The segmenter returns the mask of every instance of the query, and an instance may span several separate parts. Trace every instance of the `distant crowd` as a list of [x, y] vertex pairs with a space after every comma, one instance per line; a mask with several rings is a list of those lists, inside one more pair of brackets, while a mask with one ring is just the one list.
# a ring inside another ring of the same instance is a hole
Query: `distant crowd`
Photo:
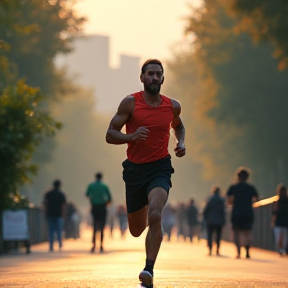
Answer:
[[[253, 203], [258, 200], [258, 194], [254, 186], [247, 182], [250, 173], [248, 168], [240, 167], [236, 173], [238, 179], [235, 184], [232, 184], [224, 196], [219, 186], [213, 186], [204, 206], [200, 207], [196, 204], [194, 199], [172, 205], [168, 200], [162, 211], [162, 233], [168, 242], [174, 234], [177, 241], [188, 241], [192, 242], [201, 238], [207, 239], [208, 253], [212, 255], [214, 241], [216, 245], [216, 255], [220, 255], [220, 244], [224, 225], [229, 221], [233, 231], [233, 237], [237, 250], [236, 259], [241, 257], [241, 246], [246, 249], [246, 258], [250, 258], [249, 250], [252, 244], [252, 238], [251, 234], [254, 220]], [[128, 228], [128, 218], [125, 204], [116, 205], [112, 202], [112, 198], [108, 186], [101, 182], [102, 174], [96, 173], [96, 182], [89, 184], [86, 194], [91, 203], [91, 213], [86, 222], [93, 227], [92, 244], [91, 252], [95, 252], [96, 234], [100, 231], [100, 252], [103, 252], [104, 227], [107, 227], [112, 238], [116, 225], [119, 229], [123, 239]], [[66, 195], [60, 190], [61, 180], [54, 180], [52, 189], [46, 193], [43, 201], [48, 222], [49, 238], [49, 250], [53, 251], [55, 233], [61, 250], [63, 230], [65, 239], [76, 239], [80, 237], [80, 224], [83, 219], [74, 203], [66, 201]], [[273, 204], [273, 208], [271, 212], [271, 225], [274, 231], [275, 249], [281, 255], [288, 254], [288, 203], [287, 188], [280, 183], [276, 189], [277, 200]], [[227, 208], [230, 209], [231, 218], [227, 220]]]
[[[176, 237], [177, 241], [181, 240], [193, 242], [193, 239], [197, 241], [201, 238], [207, 239], [207, 244], [210, 256], [212, 253], [213, 241], [216, 245], [216, 255], [220, 255], [220, 245], [223, 228], [230, 220], [233, 232], [233, 237], [237, 250], [237, 254], [236, 258], [240, 258], [241, 251], [241, 247], [246, 248], [246, 258], [250, 258], [249, 248], [252, 244], [251, 232], [254, 220], [253, 203], [258, 200], [258, 194], [252, 185], [246, 183], [247, 178], [249, 176], [247, 170], [238, 171], [240, 178], [244, 176], [245, 181], [232, 185], [228, 190], [226, 195], [222, 195], [219, 186], [212, 186], [211, 193], [204, 206], [200, 207], [195, 203], [194, 198], [186, 202], [180, 202], [175, 205], [166, 202], [162, 214], [162, 222], [163, 232], [169, 242], [173, 233]], [[281, 182], [276, 188], [276, 199], [273, 203], [271, 211], [271, 228], [273, 228], [274, 234], [275, 250], [282, 256], [288, 253], [288, 203], [287, 188]], [[239, 185], [243, 186], [243, 182], [247, 185], [246, 190], [251, 192], [245, 195], [241, 186], [242, 193], [237, 193], [237, 189]], [[229, 211], [230, 219], [226, 219]]]

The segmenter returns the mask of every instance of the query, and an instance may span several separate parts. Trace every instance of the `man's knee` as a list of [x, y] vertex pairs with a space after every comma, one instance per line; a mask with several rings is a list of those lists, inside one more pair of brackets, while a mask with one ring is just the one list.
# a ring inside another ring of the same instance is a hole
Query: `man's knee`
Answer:
[[158, 224], [161, 223], [161, 213], [158, 211], [154, 211], [156, 210], [152, 211], [151, 211], [148, 216], [148, 220], [149, 226], [151, 226], [158, 223]]
[[136, 227], [138, 226], [130, 227], [129, 225], [129, 230], [132, 236], [134, 237], [138, 237], [142, 234], [146, 227], [147, 226], [143, 227], [138, 227], [140, 226]]

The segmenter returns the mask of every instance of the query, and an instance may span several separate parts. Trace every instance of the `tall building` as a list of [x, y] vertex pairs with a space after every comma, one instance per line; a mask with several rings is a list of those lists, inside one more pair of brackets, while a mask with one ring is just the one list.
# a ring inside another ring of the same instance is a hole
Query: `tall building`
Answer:
[[98, 35], [91, 35], [84, 38], [79, 38], [74, 41], [74, 49], [70, 54], [58, 56], [56, 60], [57, 65], [66, 67], [69, 75], [75, 78], [76, 83], [93, 90], [96, 101], [96, 111], [107, 112], [115, 112], [121, 100], [127, 95], [133, 92], [140, 90], [142, 86], [139, 79], [140, 71], [140, 57], [136, 57], [127, 55], [120, 55], [120, 63], [118, 68], [114, 69], [109, 66], [109, 37]]

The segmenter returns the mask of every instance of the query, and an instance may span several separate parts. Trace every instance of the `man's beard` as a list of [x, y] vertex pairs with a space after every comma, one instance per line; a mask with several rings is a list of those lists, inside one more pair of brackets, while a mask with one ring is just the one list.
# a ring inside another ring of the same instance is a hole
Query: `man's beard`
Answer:
[[[161, 84], [153, 83], [155, 84], [145, 85], [144, 83], [144, 90], [150, 94], [153, 95], [155, 95], [159, 93], [161, 89]], [[155, 85], [156, 84], [158, 85]]]

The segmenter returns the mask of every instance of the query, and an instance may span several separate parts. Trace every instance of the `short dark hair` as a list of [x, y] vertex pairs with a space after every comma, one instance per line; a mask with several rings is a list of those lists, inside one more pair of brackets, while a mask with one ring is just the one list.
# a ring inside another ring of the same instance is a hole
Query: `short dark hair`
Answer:
[[103, 176], [101, 172], [99, 172], [95, 174], [95, 178], [98, 180], [102, 179]]
[[145, 72], [145, 68], [150, 64], [156, 64], [160, 66], [162, 70], [162, 73], [164, 73], [164, 69], [162, 64], [161, 61], [160, 61], [157, 59], [149, 59], [147, 60], [146, 60], [142, 66], [141, 70], [141, 74], [144, 74]]
[[241, 166], [241, 167], [238, 168], [236, 173], [238, 177], [246, 180], [249, 178], [250, 174], [249, 168]]
[[55, 188], [59, 188], [61, 185], [61, 181], [58, 179], [57, 179], [53, 181], [53, 187]]
[[213, 195], [220, 195], [220, 187], [219, 187], [215, 185], [213, 187], [212, 185], [211, 191]]

